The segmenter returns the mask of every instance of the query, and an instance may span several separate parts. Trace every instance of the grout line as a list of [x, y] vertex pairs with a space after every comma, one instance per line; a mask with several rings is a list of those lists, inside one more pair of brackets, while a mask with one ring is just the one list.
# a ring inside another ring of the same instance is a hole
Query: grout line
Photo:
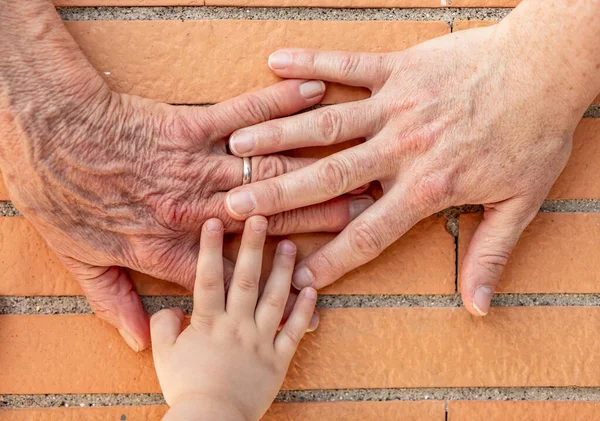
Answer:
[[[458, 308], [463, 306], [459, 293], [450, 295], [320, 295], [317, 306], [323, 309], [389, 308]], [[0, 315], [85, 314], [93, 314], [85, 297], [81, 296], [42, 296], [36, 297], [0, 296]], [[492, 302], [493, 307], [600, 307], [600, 294], [536, 293], [517, 294], [513, 293], [501, 293], [495, 295]], [[142, 296], [142, 302], [148, 313], [152, 314], [164, 308], [180, 307], [188, 314], [192, 313], [193, 303], [191, 296]]]
[[[368, 389], [313, 390], [293, 391], [281, 391], [274, 401], [280, 403], [321, 402], [425, 401], [454, 401], [460, 400], [475, 401], [565, 401], [600, 402], [600, 388], [562, 387], [554, 387], [466, 388], [449, 388]], [[162, 394], [47, 394], [43, 395], [0, 395], [0, 409], [13, 408], [88, 407], [158, 405], [166, 404]]]
[[450, 25], [457, 20], [499, 20], [505, 17], [512, 9], [506, 8], [368, 8], [354, 9], [298, 7], [229, 7], [207, 6], [159, 7], [116, 7], [80, 7], [58, 8], [59, 13], [63, 20], [177, 20], [181, 21], [190, 20], [217, 20], [232, 19], [255, 20], [305, 20], [360, 21], [377, 20], [400, 21], [443, 21]]

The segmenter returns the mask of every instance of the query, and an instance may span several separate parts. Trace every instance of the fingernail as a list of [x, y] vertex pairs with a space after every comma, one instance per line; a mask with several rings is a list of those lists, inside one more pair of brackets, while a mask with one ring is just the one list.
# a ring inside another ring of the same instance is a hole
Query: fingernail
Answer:
[[258, 218], [256, 219], [252, 219], [250, 222], [250, 228], [256, 233], [262, 233], [262, 232], [266, 231], [268, 224], [266, 220], [262, 218]]
[[120, 334], [129, 347], [133, 349], [135, 352], [139, 352], [140, 348], [139, 344], [137, 342], [134, 337], [130, 333], [123, 329], [118, 330]]
[[222, 229], [222, 222], [219, 220], [214, 218], [207, 221], [206, 226], [207, 231], [214, 232], [220, 232]]
[[315, 289], [310, 287], [308, 287], [303, 290], [306, 298], [310, 299], [311, 300], [316, 300], [317, 298], [317, 293]]
[[230, 138], [229, 143], [230, 148], [235, 154], [242, 155], [248, 153], [255, 147], [256, 142], [256, 138], [254, 134], [248, 131], [242, 131], [234, 133]]
[[307, 329], [307, 332], [311, 332], [315, 331], [318, 327], [320, 321], [320, 317], [317, 311], [315, 311], [312, 316], [311, 320]]
[[312, 285], [314, 281], [314, 276], [310, 270], [304, 266], [303, 267], [297, 268], [293, 276], [292, 283], [295, 288], [299, 290]]
[[484, 316], [488, 314], [491, 302], [492, 297], [494, 292], [492, 288], [487, 286], [479, 286], [475, 291], [473, 298], [473, 306], [480, 315]]
[[277, 52], [270, 55], [268, 61], [268, 66], [272, 69], [283, 69], [290, 66], [292, 63], [292, 58], [291, 54], [284, 52]]
[[354, 220], [357, 217], [362, 213], [374, 203], [374, 199], [369, 196], [359, 196], [359, 197], [352, 199], [349, 206], [350, 220]]
[[325, 90], [325, 84], [321, 81], [311, 81], [303, 83], [300, 87], [300, 92], [302, 96], [306, 99], [310, 99], [323, 94]]
[[250, 213], [254, 209], [256, 205], [255, 201], [253, 197], [249, 192], [245, 191], [239, 191], [228, 195], [227, 199], [229, 207], [231, 211], [239, 215], [244, 215]]
[[297, 249], [294, 243], [290, 241], [283, 241], [279, 244], [278, 249], [279, 247], [279, 253], [284, 254], [289, 254], [287, 255], [295, 254]]

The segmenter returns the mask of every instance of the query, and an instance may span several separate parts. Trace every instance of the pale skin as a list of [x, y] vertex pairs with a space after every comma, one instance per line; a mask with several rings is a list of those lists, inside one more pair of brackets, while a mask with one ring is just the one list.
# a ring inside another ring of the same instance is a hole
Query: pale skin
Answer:
[[288, 49], [275, 52], [269, 59], [269, 67], [282, 78], [312, 78], [370, 88], [373, 97], [362, 101], [326, 107], [298, 116], [271, 121], [238, 131], [231, 138], [230, 147], [237, 156], [257, 156], [300, 147], [328, 145], [363, 137], [366, 142], [319, 161], [295, 172], [234, 189], [227, 195], [226, 204], [229, 214], [240, 221], [254, 214], [270, 215], [327, 201], [375, 179], [382, 182], [384, 197], [355, 219], [333, 241], [298, 263], [293, 280], [295, 287], [325, 287], [353, 269], [373, 259], [420, 220], [450, 206], [472, 203], [485, 205], [484, 219], [469, 245], [460, 273], [460, 289], [466, 309], [477, 316], [487, 315], [493, 293], [518, 237], [536, 215], [548, 192], [566, 164], [570, 154], [574, 129], [584, 112], [600, 90], [600, 1], [525, 0], [497, 26], [457, 32], [397, 53], [375, 54]]
[[[324, 95], [324, 85], [321, 81], [287, 80], [258, 92], [241, 96], [211, 107], [177, 107], [151, 100], [111, 91], [97, 71], [91, 66], [67, 31], [49, 0], [12, 1], [0, 0], [0, 167], [12, 201], [40, 233], [81, 285], [95, 313], [116, 327], [131, 347], [137, 351], [146, 348], [150, 341], [149, 319], [124, 268], [130, 268], [193, 289], [201, 223], [213, 217], [221, 218], [226, 233], [241, 232], [243, 224], [227, 215], [223, 204], [226, 191], [242, 184], [242, 160], [226, 153], [226, 140], [235, 130], [274, 118], [289, 115], [318, 103]], [[337, 198], [327, 204], [269, 217], [267, 232], [273, 234], [325, 231], [339, 232], [353, 218], [374, 202], [369, 196]], [[315, 160], [273, 156], [252, 159], [252, 179], [258, 181], [306, 166]], [[232, 268], [228, 261], [225, 274], [230, 276]]]
[[170, 408], [163, 420], [170, 421], [202, 421], [206, 420], [259, 421], [273, 401], [282, 384], [292, 358], [302, 338], [312, 322], [315, 329], [317, 320], [313, 315], [318, 293], [311, 287], [302, 290], [289, 317], [282, 328], [278, 329], [290, 291], [291, 281], [296, 255], [296, 246], [287, 239], [278, 245], [271, 272], [263, 293], [259, 295], [259, 281], [263, 250], [268, 224], [266, 217], [254, 216], [246, 221], [240, 251], [226, 299], [225, 294], [223, 265], [219, 263], [222, 255], [224, 225], [219, 219], [210, 219], [203, 225], [194, 289], [194, 307], [189, 326], [182, 331], [183, 313], [180, 308], [159, 311], [151, 319], [152, 348], [156, 370], [165, 399]]

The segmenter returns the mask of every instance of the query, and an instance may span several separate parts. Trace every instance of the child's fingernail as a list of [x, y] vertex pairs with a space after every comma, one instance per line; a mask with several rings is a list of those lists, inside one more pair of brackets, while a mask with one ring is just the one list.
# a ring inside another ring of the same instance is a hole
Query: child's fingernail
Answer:
[[279, 253], [284, 254], [290, 255], [296, 253], [296, 247], [294, 243], [290, 241], [282, 241], [279, 245]]
[[222, 223], [220, 220], [216, 219], [210, 219], [207, 223], [206, 225], [207, 231], [214, 232], [220, 232], [222, 229]]
[[315, 311], [312, 316], [307, 332], [312, 332], [316, 330], [318, 326], [320, 321], [320, 317], [318, 313], [318, 312]]
[[258, 218], [250, 221], [250, 227], [253, 231], [257, 233], [261, 233], [267, 230], [268, 224], [266, 220], [262, 218]]
[[123, 329], [118, 330], [120, 334], [129, 347], [133, 349], [136, 353], [140, 351], [140, 347], [138, 343], [135, 339], [130, 333]]
[[307, 267], [303, 266], [297, 269], [294, 273], [292, 283], [295, 288], [299, 290], [312, 285], [314, 281], [314, 276], [310, 270]]

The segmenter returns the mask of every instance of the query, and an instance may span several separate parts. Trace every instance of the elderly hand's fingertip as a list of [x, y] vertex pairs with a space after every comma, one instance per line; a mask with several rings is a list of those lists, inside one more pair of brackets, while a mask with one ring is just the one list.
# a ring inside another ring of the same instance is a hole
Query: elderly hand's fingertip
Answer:
[[142, 348], [138, 342], [131, 333], [124, 329], [118, 329], [119, 333], [126, 343], [132, 350], [136, 352], [141, 352]]
[[314, 282], [315, 278], [313, 272], [305, 266], [301, 266], [295, 270], [292, 280], [292, 284], [297, 290], [301, 290], [304, 288], [312, 286]]

